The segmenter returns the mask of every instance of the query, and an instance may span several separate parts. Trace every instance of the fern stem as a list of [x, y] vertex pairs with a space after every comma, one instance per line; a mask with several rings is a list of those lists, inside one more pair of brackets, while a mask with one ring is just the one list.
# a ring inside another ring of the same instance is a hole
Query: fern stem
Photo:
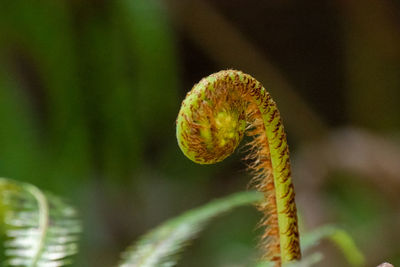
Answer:
[[232, 153], [241, 141], [246, 128], [249, 128], [248, 135], [255, 137], [250, 144], [250, 154], [245, 158], [254, 160], [250, 165], [255, 177], [256, 188], [264, 194], [264, 201], [257, 207], [264, 213], [266, 218], [261, 224], [267, 228], [263, 238], [264, 258], [274, 261], [278, 267], [283, 262], [301, 259], [297, 220], [297, 213], [294, 198], [294, 189], [291, 179], [291, 173], [288, 146], [285, 133], [278, 109], [270, 95], [258, 81], [249, 75], [235, 70], [226, 70], [211, 75], [203, 79], [191, 89], [183, 102], [177, 120], [177, 137], [180, 148], [187, 157], [195, 162], [202, 164], [209, 164], [221, 161]]
[[36, 200], [38, 204], [38, 213], [39, 217], [38, 226], [38, 230], [40, 238], [33, 258], [32, 257], [32, 262], [31, 267], [36, 267], [41, 257], [45, 244], [45, 240], [47, 235], [47, 231], [49, 224], [49, 208], [47, 199], [43, 193], [36, 187], [30, 184], [26, 184], [26, 190], [33, 195]]

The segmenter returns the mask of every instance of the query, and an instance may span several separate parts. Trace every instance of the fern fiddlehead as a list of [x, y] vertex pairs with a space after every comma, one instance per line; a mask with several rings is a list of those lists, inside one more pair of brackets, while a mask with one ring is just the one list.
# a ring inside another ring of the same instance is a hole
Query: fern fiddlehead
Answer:
[[264, 194], [264, 200], [257, 208], [264, 213], [264, 219], [260, 224], [266, 228], [261, 241], [261, 246], [264, 251], [263, 259], [274, 261], [276, 266], [280, 266], [284, 262], [300, 259], [300, 250], [296, 207], [294, 199], [294, 189], [291, 179], [291, 175], [288, 145], [278, 109], [270, 95], [258, 81], [249, 75], [237, 70], [225, 70], [211, 75], [203, 79], [191, 89], [183, 102], [177, 120], [177, 137], [179, 146], [185, 155], [194, 162], [202, 164], [212, 164], [223, 160], [233, 152], [240, 142], [247, 128], [246, 134], [253, 137], [249, 145], [250, 154], [245, 157], [252, 162], [249, 166], [254, 175], [253, 180], [258, 190]]

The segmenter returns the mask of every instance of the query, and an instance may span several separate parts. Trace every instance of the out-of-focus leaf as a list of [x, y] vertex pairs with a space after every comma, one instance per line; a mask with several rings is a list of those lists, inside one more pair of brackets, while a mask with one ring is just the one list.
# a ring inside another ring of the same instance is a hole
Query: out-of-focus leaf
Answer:
[[301, 238], [301, 242], [303, 253], [319, 244], [322, 239], [327, 238], [333, 242], [342, 252], [350, 264], [355, 267], [363, 265], [365, 261], [364, 257], [362, 253], [356, 245], [351, 237], [343, 230], [334, 226], [327, 225], [319, 228], [309, 233], [305, 234], [303, 238]]
[[253, 203], [262, 199], [262, 195], [256, 192], [242, 192], [214, 201], [199, 208], [187, 212], [180, 216], [168, 221], [145, 235], [133, 246], [127, 249], [122, 255], [122, 261], [119, 266], [124, 267], [159, 267], [174, 266], [178, 258], [178, 255], [189, 241], [196, 237], [199, 232], [204, 229], [208, 222], [215, 217], [236, 207]]
[[78, 234], [80, 231], [80, 224], [77, 218], [75, 209], [65, 203], [57, 197], [48, 193], [44, 193], [34, 186], [30, 184], [17, 182], [6, 178], [0, 178], [0, 198], [3, 223], [2, 229], [5, 231], [6, 239], [4, 246], [5, 248], [5, 259], [1, 259], [5, 266], [36, 266], [40, 267], [57, 266], [63, 266], [71, 263], [71, 256], [77, 252], [77, 246]]
[[336, 229], [330, 236], [329, 238], [339, 247], [346, 258], [352, 266], [363, 266], [365, 262], [365, 259], [361, 251], [359, 250], [354, 241], [348, 233], [343, 230], [339, 229]]

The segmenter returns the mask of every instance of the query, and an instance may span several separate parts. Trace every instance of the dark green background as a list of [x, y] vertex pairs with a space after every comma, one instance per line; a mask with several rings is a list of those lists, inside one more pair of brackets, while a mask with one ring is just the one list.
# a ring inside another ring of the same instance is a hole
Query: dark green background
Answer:
[[[224, 162], [214, 166], [200, 166], [191, 162], [180, 152], [175, 140], [175, 119], [185, 93], [204, 76], [221, 69], [234, 68], [250, 73], [264, 84], [281, 108], [293, 157], [295, 183], [304, 232], [324, 223], [336, 223], [351, 233], [366, 255], [368, 266], [375, 266], [384, 261], [400, 264], [400, 170], [399, 126], [400, 117], [400, 6], [398, 1], [382, 0], [263, 1], [211, 0], [206, 1], [152, 0], [40, 0], [0, 0], [0, 176], [26, 181], [64, 197], [79, 209], [84, 225], [84, 232], [75, 266], [112, 266], [117, 262], [120, 252], [137, 237], [166, 219], [214, 198], [245, 189], [250, 178], [238, 153]], [[242, 208], [215, 222], [185, 253], [180, 266], [244, 266], [253, 260], [259, 230], [255, 230], [259, 215], [253, 208]], [[321, 266], [345, 266], [343, 257], [329, 242], [323, 242], [320, 249], [327, 255]], [[341, 139], [353, 132], [370, 137], [365, 143], [358, 134], [346, 142]], [[339, 151], [329, 145], [329, 141], [338, 144]], [[363, 156], [351, 156], [356, 149]], [[309, 167], [314, 170], [313, 176], [308, 175]], [[346, 164], [338, 164], [342, 158]]]

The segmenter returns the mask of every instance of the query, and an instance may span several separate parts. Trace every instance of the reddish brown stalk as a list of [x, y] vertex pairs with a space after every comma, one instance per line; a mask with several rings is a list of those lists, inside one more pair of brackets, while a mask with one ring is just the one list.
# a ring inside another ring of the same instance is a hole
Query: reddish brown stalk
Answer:
[[259, 225], [266, 229], [262, 236], [260, 245], [263, 251], [268, 252], [263, 256], [263, 260], [269, 260], [275, 262], [275, 266], [277, 267], [281, 266], [280, 250], [279, 231], [277, 208], [274, 182], [270, 157], [269, 146], [264, 127], [264, 123], [259, 110], [255, 104], [249, 105], [247, 110], [249, 125], [246, 134], [254, 139], [247, 144], [249, 153], [245, 156], [244, 161], [249, 162], [248, 167], [254, 176], [251, 183], [256, 189], [264, 194], [266, 201], [257, 205], [258, 210], [262, 212], [264, 216]]

